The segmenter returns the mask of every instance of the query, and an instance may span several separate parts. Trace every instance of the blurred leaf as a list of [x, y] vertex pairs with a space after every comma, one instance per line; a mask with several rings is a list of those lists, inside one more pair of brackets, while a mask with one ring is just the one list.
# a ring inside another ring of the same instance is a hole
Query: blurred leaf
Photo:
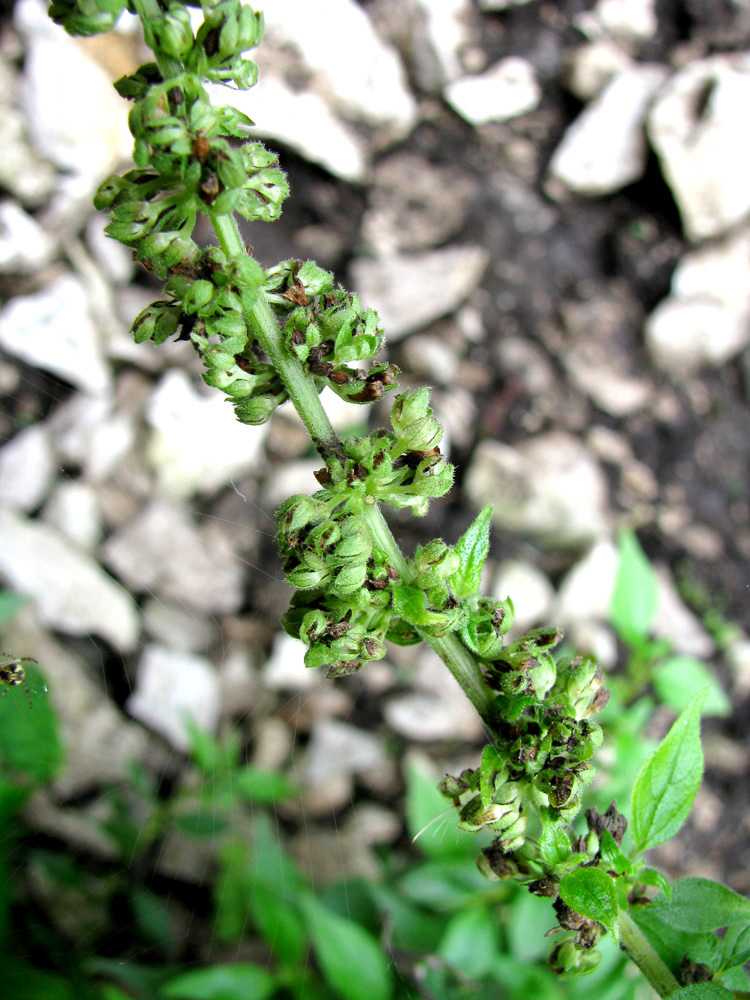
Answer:
[[317, 959], [325, 979], [343, 1000], [389, 1000], [392, 994], [392, 985], [389, 968], [389, 962], [377, 941], [360, 926], [341, 917], [322, 905], [309, 893], [300, 898]]
[[393, 948], [399, 948], [417, 952], [430, 953], [434, 952], [444, 931], [445, 919], [437, 916], [413, 905], [390, 887], [379, 883], [369, 883], [369, 888], [379, 910]]
[[499, 950], [499, 937], [497, 919], [495, 915], [487, 909], [474, 908], [464, 910], [456, 914], [449, 923], [438, 949], [438, 955], [451, 964], [463, 974], [476, 979], [482, 979], [491, 968]]
[[544, 956], [550, 949], [549, 941], [545, 936], [546, 932], [556, 924], [556, 919], [548, 898], [541, 898], [523, 889], [506, 912], [506, 930], [512, 955], [521, 961], [532, 962]]
[[457, 824], [457, 812], [451, 804], [446, 809], [446, 800], [437, 789], [435, 780], [414, 764], [409, 764], [407, 771], [406, 812], [407, 828], [418, 849], [430, 857], [475, 856], [484, 844], [475, 835], [459, 830]]
[[273, 890], [261, 883], [255, 883], [248, 899], [248, 907], [255, 925], [266, 942], [273, 950], [280, 963], [294, 965], [301, 961], [305, 954], [307, 937], [304, 924], [296, 906], [290, 901], [280, 896]]
[[478, 894], [486, 894], [492, 887], [473, 863], [465, 857], [437, 859], [411, 869], [401, 877], [398, 887], [408, 898], [424, 906], [444, 910], [456, 910], [466, 905], [467, 900]]
[[732, 707], [730, 699], [715, 675], [700, 660], [685, 656], [674, 656], [659, 664], [655, 669], [652, 676], [653, 687], [660, 700], [678, 712], [682, 711], [697, 692], [706, 689], [706, 696], [702, 711], [703, 716], [730, 716]]
[[26, 670], [26, 682], [35, 695], [30, 709], [22, 686], [8, 690], [8, 694], [0, 699], [0, 766], [13, 776], [23, 776], [39, 783], [49, 780], [58, 770], [62, 762], [62, 746], [59, 735], [57, 720], [51, 701], [47, 693], [43, 675], [37, 667], [29, 666]]
[[208, 776], [214, 777], [218, 774], [230, 772], [234, 769], [237, 763], [239, 752], [239, 734], [235, 731], [228, 731], [221, 742], [216, 739], [213, 734], [200, 728], [193, 720], [188, 718], [185, 723], [191, 743], [190, 753], [197, 766]]
[[642, 550], [634, 533], [622, 530], [618, 539], [618, 565], [610, 608], [612, 624], [619, 635], [630, 646], [649, 635], [657, 609], [658, 591], [657, 578], [651, 565]]
[[637, 774], [631, 797], [632, 835], [636, 850], [641, 851], [665, 843], [681, 828], [689, 813], [703, 776], [703, 758], [700, 740], [700, 713], [705, 692], [698, 692], [691, 700], [652, 755], [643, 763]]
[[294, 794], [295, 786], [285, 775], [277, 772], [259, 768], [247, 766], [237, 771], [233, 777], [234, 784], [242, 796], [255, 803], [260, 804], [274, 805]]
[[200, 837], [217, 837], [229, 828], [229, 823], [223, 814], [208, 807], [200, 811], [177, 814], [174, 819], [175, 826], [183, 832], [191, 836]]
[[[78, 991], [78, 985], [51, 973], [41, 971], [21, 960], [7, 958], [0, 960], [0, 982], [2, 982], [2, 1000], [83, 1000]], [[86, 994], [91, 995], [87, 989]]]
[[29, 599], [27, 596], [18, 594], [10, 591], [0, 590], [0, 626], [7, 623], [23, 605], [27, 603]]
[[276, 992], [276, 978], [264, 968], [248, 963], [239, 963], [234, 965], [218, 965], [181, 974], [167, 982], [161, 989], [161, 995], [169, 1000], [265, 1000]]
[[138, 927], [145, 939], [157, 945], [169, 956], [174, 952], [175, 944], [175, 938], [173, 922], [169, 910], [160, 897], [145, 889], [138, 887], [132, 887], [129, 896], [130, 905]]

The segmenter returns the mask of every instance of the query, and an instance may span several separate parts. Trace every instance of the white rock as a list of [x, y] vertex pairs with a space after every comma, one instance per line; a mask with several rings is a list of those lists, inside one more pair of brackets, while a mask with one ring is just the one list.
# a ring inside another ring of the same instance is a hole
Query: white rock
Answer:
[[25, 82], [21, 96], [30, 135], [36, 148], [60, 168], [88, 177], [92, 185], [131, 156], [133, 141], [127, 125], [129, 104], [113, 90], [112, 81], [98, 64], [58, 26], [50, 20], [43, 5], [36, 0], [21, 0], [14, 9], [14, 22], [25, 41], [26, 51], [24, 63]]
[[15, 203], [11, 201], [3, 201], [0, 205], [0, 273], [30, 273], [46, 264], [54, 255], [55, 243], [51, 236], [44, 231], [34, 219]]
[[500, 600], [510, 597], [514, 606], [514, 620], [513, 627], [517, 635], [533, 626], [543, 624], [543, 620], [548, 616], [554, 596], [554, 589], [546, 574], [530, 563], [519, 559], [502, 561], [493, 579], [490, 590], [492, 596]]
[[[259, 84], [250, 92], [234, 92], [231, 103], [248, 113], [256, 123], [255, 134], [280, 140], [336, 175], [351, 181], [364, 181], [369, 170], [370, 144], [349, 122], [375, 132], [379, 143], [398, 140], [408, 135], [416, 120], [416, 105], [406, 83], [406, 76], [396, 51], [380, 39], [363, 9], [352, 0], [327, 0], [325, 16], [306, 0], [277, 0], [264, 11], [265, 27], [264, 45], [253, 55], [260, 69]], [[212, 99], [222, 104], [228, 103], [225, 89], [212, 87]], [[299, 85], [300, 74], [306, 80], [302, 90]]]
[[50, 627], [75, 635], [99, 634], [122, 652], [130, 651], [136, 644], [140, 628], [139, 612], [128, 593], [101, 569], [93, 559], [62, 536], [52, 527], [37, 521], [30, 521], [9, 511], [0, 511], [0, 572], [15, 591], [27, 594], [34, 600], [40, 619]]
[[478, 126], [493, 121], [505, 121], [525, 114], [535, 109], [541, 97], [541, 89], [536, 79], [533, 67], [529, 62], [519, 57], [511, 56], [497, 63], [481, 74], [466, 76], [452, 82], [444, 90], [446, 100], [467, 122]]
[[[413, 692], [391, 698], [385, 703], [383, 711], [386, 722], [393, 730], [411, 740], [431, 742], [449, 739], [472, 738], [476, 733], [469, 735], [458, 730], [455, 706], [433, 694], [421, 692]], [[456, 702], [460, 698], [458, 689], [455, 694]]]
[[19, 107], [20, 99], [20, 77], [6, 60], [0, 57], [0, 148], [2, 152], [0, 159], [0, 187], [16, 197], [25, 205], [37, 206], [43, 203], [53, 190], [56, 178], [54, 167], [30, 147], [23, 115]]
[[550, 163], [550, 175], [571, 192], [589, 196], [599, 196], [613, 192], [638, 179], [645, 169], [647, 152], [644, 123], [648, 107], [655, 93], [667, 77], [667, 69], [661, 66], [641, 64], [616, 75], [600, 95], [585, 109], [567, 130]]
[[750, 147], [744, 130], [736, 125], [744, 120], [750, 99], [750, 56], [717, 55], [690, 63], [673, 76], [654, 103], [648, 122], [650, 140], [661, 162], [661, 169], [679, 207], [686, 236], [694, 242], [721, 234], [747, 215], [750, 210], [750, 185], [746, 182], [750, 169]]
[[[233, 92], [232, 104], [249, 115], [256, 123], [253, 133], [257, 136], [283, 143], [311, 162], [315, 163], [341, 179], [359, 184], [366, 180], [369, 172], [369, 156], [367, 144], [354, 128], [336, 116], [322, 95], [311, 91], [298, 92], [272, 71], [266, 69], [261, 71], [258, 84], [249, 91]], [[208, 88], [213, 104], [222, 105], [227, 101], [226, 89], [217, 85]]]
[[204, 612], [228, 613], [238, 610], [243, 600], [243, 564], [235, 556], [230, 538], [219, 526], [210, 524], [200, 528], [195, 525], [184, 507], [162, 500], [155, 500], [130, 523], [113, 535], [102, 548], [105, 561], [133, 591], [152, 591], [170, 600]]
[[322, 459], [318, 458], [297, 461], [279, 466], [266, 480], [263, 491], [263, 506], [268, 509], [275, 510], [290, 496], [300, 494], [310, 494], [317, 491], [319, 484], [312, 473], [322, 468]]
[[[314, 76], [313, 84], [323, 93], [330, 95], [335, 105], [351, 118], [378, 127], [387, 127], [400, 137], [406, 136], [416, 120], [416, 105], [407, 85], [405, 72], [395, 49], [382, 41], [362, 7], [353, 0], [327, 0], [324, 18], [308, 0], [275, 0], [264, 13], [265, 25], [264, 46], [291, 46], [297, 50], [297, 68], [307, 68]], [[262, 48], [257, 52], [262, 63]]]
[[27, 512], [34, 510], [43, 501], [53, 480], [55, 467], [48, 428], [42, 424], [36, 424], [17, 433], [8, 444], [0, 448], [0, 507]]
[[279, 633], [274, 640], [271, 654], [262, 669], [262, 682], [265, 687], [272, 690], [302, 690], [317, 687], [325, 676], [321, 671], [306, 668], [304, 664], [305, 645], [299, 640], [293, 638], [285, 633]]
[[189, 731], [190, 723], [210, 732], [215, 731], [220, 715], [220, 688], [218, 673], [205, 658], [151, 644], [145, 648], [139, 663], [134, 692], [127, 701], [125, 706], [130, 715], [165, 738], [178, 750], [187, 751], [191, 745]]
[[96, 213], [91, 216], [86, 226], [86, 239], [92, 254], [97, 263], [113, 283], [119, 286], [126, 286], [130, 281], [135, 271], [136, 265], [132, 255], [132, 251], [105, 233], [105, 228], [108, 223], [107, 216], [103, 213]]
[[415, 0], [415, 6], [423, 18], [424, 24], [414, 27], [429, 48], [433, 60], [437, 65], [438, 86], [458, 78], [463, 73], [459, 52], [470, 43], [468, 27], [471, 14], [471, 4], [466, 0]]
[[37, 367], [61, 377], [82, 390], [93, 393], [104, 392], [110, 385], [110, 375], [102, 355], [99, 335], [87, 311], [87, 299], [83, 285], [77, 278], [67, 275], [59, 278], [40, 292], [11, 299], [0, 312], [0, 345], [10, 354]]
[[554, 431], [528, 439], [515, 448], [490, 440], [481, 442], [474, 454], [466, 476], [465, 487], [467, 495], [476, 507], [493, 504], [493, 519], [500, 528], [530, 535], [547, 545], [557, 548], [580, 547], [606, 533], [609, 519], [607, 506], [608, 486], [602, 469], [578, 439], [562, 431]]
[[103, 527], [97, 496], [90, 486], [80, 481], [61, 480], [56, 486], [44, 509], [43, 515], [45, 520], [82, 549], [93, 550], [99, 540]]
[[342, 775], [353, 775], [382, 766], [387, 761], [382, 737], [335, 719], [317, 719], [313, 724], [308, 746], [306, 750], [302, 771], [305, 783], [312, 786], [324, 784]]
[[209, 494], [252, 468], [264, 441], [267, 425], [257, 427], [240, 424], [235, 418], [231, 405], [222, 395], [214, 390], [208, 395], [197, 393], [184, 370], [172, 369], [162, 378], [149, 403], [147, 418], [153, 430], [146, 448], [147, 459], [156, 472], [160, 488], [171, 496], [183, 498], [195, 492]]
[[364, 305], [377, 311], [387, 338], [392, 342], [409, 333], [426, 327], [433, 321], [455, 310], [477, 287], [487, 266], [489, 258], [487, 251], [479, 246], [460, 245], [420, 254], [392, 256], [375, 260], [357, 260], [352, 265], [352, 283]]
[[530, 0], [478, 0], [478, 5], [480, 9], [487, 11], [496, 11], [505, 10], [515, 6], [521, 6], [530, 2]]
[[136, 442], [136, 428], [134, 420], [128, 415], [123, 413], [115, 413], [111, 417], [92, 429], [87, 452], [84, 463], [84, 470], [88, 479], [94, 482], [104, 481], [119, 467]]
[[599, 0], [592, 13], [604, 32], [628, 42], [639, 42], [653, 38], [658, 28], [658, 23], [655, 10], [655, 0]]
[[680, 375], [695, 371], [706, 364], [721, 365], [741, 351], [750, 341], [750, 230], [744, 229], [721, 243], [687, 254], [679, 264], [672, 278], [671, 295], [660, 303], [648, 318], [644, 330], [646, 342], [655, 363], [665, 371]]
[[110, 420], [113, 402], [111, 397], [103, 395], [87, 395], [79, 393], [74, 395], [55, 410], [49, 421], [55, 450], [64, 464], [84, 465], [88, 456], [92, 439], [98, 427]]
[[618, 555], [614, 543], [609, 539], [603, 539], [593, 545], [587, 553], [568, 572], [561, 583], [552, 616], [564, 626], [583, 621], [608, 621], [610, 616], [610, 606], [614, 589], [618, 563]]
[[148, 598], [143, 605], [143, 630], [158, 643], [166, 647], [184, 652], [198, 652], [206, 650], [213, 637], [213, 631], [207, 618], [188, 607], [159, 598]]
[[679, 595], [668, 566], [657, 564], [655, 568], [658, 584], [657, 611], [655, 617], [653, 629], [655, 637], [667, 639], [672, 643], [674, 652], [699, 658], [711, 656], [715, 651], [715, 643], [696, 617], [686, 606]]
[[603, 39], [584, 44], [572, 53], [568, 70], [567, 85], [571, 92], [583, 102], [587, 102], [598, 96], [605, 87], [614, 77], [632, 66], [632, 60], [621, 48], [609, 39]]

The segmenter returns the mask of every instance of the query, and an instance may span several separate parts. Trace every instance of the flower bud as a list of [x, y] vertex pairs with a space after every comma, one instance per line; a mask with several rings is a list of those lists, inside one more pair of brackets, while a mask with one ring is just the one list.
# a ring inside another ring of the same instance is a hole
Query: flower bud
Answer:
[[187, 56], [191, 49], [194, 41], [189, 14], [185, 8], [176, 4], [172, 4], [167, 14], [160, 18], [150, 19], [149, 26], [159, 49], [165, 54], [177, 59], [182, 60]]
[[429, 407], [429, 389], [424, 387], [412, 392], [399, 395], [394, 402], [391, 413], [391, 422], [402, 451], [431, 451], [437, 447], [443, 435], [443, 428], [433, 416], [433, 412]]
[[140, 313], [133, 322], [132, 331], [136, 343], [141, 343], [147, 340], [153, 340], [155, 344], [160, 345], [177, 331], [181, 320], [181, 309], [179, 304], [165, 301], [158, 301], [153, 303]]
[[415, 558], [417, 573], [415, 585], [421, 589], [427, 589], [450, 577], [460, 567], [460, 557], [456, 551], [441, 539], [434, 539], [426, 545], [417, 548]]
[[190, 313], [198, 313], [209, 305], [212, 301], [216, 291], [212, 282], [205, 280], [195, 280], [189, 286], [184, 296], [183, 303], [185, 312]]

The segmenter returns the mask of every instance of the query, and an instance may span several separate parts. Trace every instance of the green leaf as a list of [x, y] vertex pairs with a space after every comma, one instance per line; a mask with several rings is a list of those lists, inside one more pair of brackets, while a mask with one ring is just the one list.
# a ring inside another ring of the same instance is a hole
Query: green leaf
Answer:
[[722, 942], [723, 965], [726, 969], [744, 965], [750, 960], [750, 926], [735, 925], [728, 927]]
[[212, 837], [220, 835], [228, 829], [229, 824], [226, 818], [212, 809], [208, 808], [203, 810], [194, 812], [187, 812], [176, 815], [174, 820], [176, 827], [190, 836], [201, 837]]
[[0, 626], [9, 621], [15, 614], [29, 599], [27, 596], [18, 594], [11, 591], [0, 590]]
[[300, 902], [306, 918], [316, 957], [325, 979], [342, 1000], [390, 1000], [392, 993], [392, 983], [389, 970], [389, 963], [378, 942], [363, 928], [334, 913], [307, 893], [301, 897]]
[[33, 701], [30, 710], [23, 687], [19, 686], [0, 699], [0, 766], [10, 773], [10, 777], [21, 775], [40, 783], [49, 780], [57, 771], [62, 763], [63, 751], [59, 735], [57, 720], [42, 673], [34, 666], [26, 666], [25, 671], [27, 685], [32, 693]]
[[481, 572], [489, 551], [489, 540], [492, 506], [487, 504], [480, 512], [474, 521], [456, 543], [455, 548], [461, 558], [460, 567], [449, 579], [449, 584], [454, 594], [459, 601], [478, 590], [481, 582]]
[[234, 784], [242, 796], [255, 803], [259, 804], [274, 805], [294, 794], [294, 784], [283, 774], [270, 770], [248, 766], [239, 770], [234, 777]]
[[673, 725], [665, 738], [650, 757], [639, 768], [631, 797], [632, 836], [637, 851], [642, 851], [668, 841], [680, 828], [686, 820], [701, 782], [703, 771], [703, 758], [700, 740], [700, 714], [705, 690], [695, 695]]
[[418, 628], [425, 628], [438, 627], [444, 623], [445, 615], [430, 611], [425, 606], [425, 593], [418, 588], [404, 585], [394, 585], [393, 590], [393, 607], [396, 613], [405, 621]]
[[608, 830], [603, 829], [600, 839], [600, 848], [599, 848], [603, 866], [619, 875], [631, 872], [633, 866], [629, 859], [625, 856]]
[[678, 930], [694, 933], [711, 931], [736, 924], [746, 925], [750, 920], [750, 901], [723, 884], [699, 877], [687, 877], [674, 882], [672, 886], [672, 895], [669, 901], [656, 897], [649, 905], [663, 922]]
[[580, 868], [565, 875], [560, 884], [560, 896], [569, 907], [579, 914], [603, 924], [615, 941], [619, 943], [619, 930], [617, 919], [619, 910], [616, 886], [614, 880], [602, 870], [595, 868]]
[[637, 881], [642, 884], [652, 886], [658, 889], [664, 894], [667, 899], [671, 899], [672, 887], [670, 882], [662, 873], [655, 869], [647, 867], [644, 867], [637, 872]]
[[496, 790], [496, 779], [501, 772], [507, 775], [505, 768], [505, 759], [492, 744], [487, 744], [484, 749], [482, 754], [480, 774], [480, 792], [483, 809], [488, 808], [492, 801]]
[[657, 580], [653, 569], [642, 550], [634, 533], [624, 530], [618, 537], [618, 552], [619, 560], [610, 608], [612, 624], [619, 635], [627, 644], [634, 644], [648, 636], [657, 610], [658, 591]]
[[701, 690], [706, 689], [706, 697], [702, 711], [702, 715], [728, 717], [731, 713], [731, 702], [723, 687], [713, 673], [699, 660], [686, 656], [675, 656], [656, 666], [652, 676], [652, 682], [654, 689], [660, 700], [678, 712], [684, 709], [692, 696]]
[[300, 914], [291, 901], [287, 900], [262, 883], [255, 883], [248, 898], [248, 902], [253, 921], [263, 937], [276, 954], [278, 960], [285, 964], [295, 965], [303, 959], [306, 943], [306, 933]]
[[550, 867], [555, 868], [567, 861], [571, 855], [572, 849], [570, 838], [562, 823], [553, 819], [550, 815], [549, 810], [545, 809], [541, 812], [542, 830], [539, 840], [539, 851], [542, 861]]
[[717, 983], [709, 982], [704, 983], [696, 983], [678, 990], [670, 995], [673, 1000], [733, 1000], [733, 993]]
[[462, 973], [476, 979], [480, 979], [486, 975], [491, 967], [499, 950], [499, 938], [497, 918], [487, 909], [472, 908], [458, 913], [450, 921], [438, 948], [438, 955]]
[[275, 977], [264, 968], [248, 963], [240, 963], [233, 965], [218, 965], [181, 974], [167, 982], [160, 990], [161, 995], [168, 1000], [251, 1000], [264, 1000], [273, 995], [277, 988]]
[[[465, 907], [468, 901], [478, 893], [487, 892], [488, 882], [475, 865], [464, 856], [459, 858], [446, 858], [427, 862], [406, 872], [399, 881], [398, 889], [411, 900], [433, 910], [456, 910]], [[474, 838], [474, 855], [479, 846], [476, 842], [477, 835], [464, 835]]]
[[129, 894], [130, 905], [141, 933], [148, 940], [158, 945], [168, 954], [172, 952], [175, 944], [174, 928], [169, 910], [160, 897], [142, 888], [133, 888]]
[[368, 882], [367, 887], [379, 911], [381, 920], [388, 928], [390, 945], [395, 949], [400, 948], [425, 953], [434, 953], [443, 931], [444, 921], [441, 917], [415, 906], [390, 887], [381, 883]]
[[677, 930], [665, 923], [661, 917], [661, 912], [650, 903], [648, 905], [630, 907], [629, 914], [647, 938], [654, 949], [673, 973], [678, 974], [683, 958], [687, 956], [690, 960], [707, 964], [713, 968], [717, 967], [721, 960], [720, 948], [721, 944], [716, 935], [710, 932], [692, 933]]

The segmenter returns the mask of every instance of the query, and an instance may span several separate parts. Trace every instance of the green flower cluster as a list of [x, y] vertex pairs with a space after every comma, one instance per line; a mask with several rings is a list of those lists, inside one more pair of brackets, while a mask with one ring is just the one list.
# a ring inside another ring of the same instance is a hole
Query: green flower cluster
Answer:
[[52, 0], [49, 9], [49, 15], [56, 22], [64, 27], [72, 36], [90, 36], [112, 30], [127, 5], [127, 0]]

